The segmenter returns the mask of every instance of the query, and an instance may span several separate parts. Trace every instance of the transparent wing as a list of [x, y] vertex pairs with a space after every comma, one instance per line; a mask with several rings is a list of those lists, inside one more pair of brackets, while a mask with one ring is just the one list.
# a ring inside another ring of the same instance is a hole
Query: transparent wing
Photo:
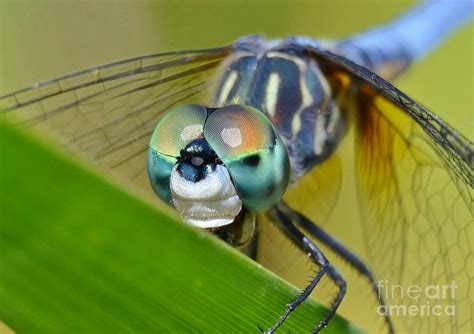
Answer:
[[[297, 183], [291, 185], [285, 194], [284, 199], [294, 210], [307, 214], [307, 209], [311, 208], [311, 218], [322, 227], [326, 222], [338, 199], [342, 178], [341, 163], [338, 155], [332, 155], [329, 159], [303, 176]], [[314, 265], [306, 256], [302, 256], [301, 252], [276, 228], [276, 224], [271, 223], [272, 219], [270, 215], [263, 214], [259, 216], [260, 228], [258, 256], [258, 262], [299, 287], [305, 288]]]
[[146, 185], [146, 152], [150, 136], [157, 122], [164, 113], [175, 104], [191, 101], [203, 103], [207, 99], [213, 83], [213, 76], [221, 61], [232, 51], [232, 46], [214, 49], [165, 53], [139, 57], [92, 68], [40, 83], [28, 88], [0, 97], [0, 109], [4, 117], [29, 127], [39, 128], [58, 139], [70, 150], [79, 154], [130, 181]]
[[432, 333], [467, 332], [473, 331], [474, 279], [474, 233], [473, 178], [474, 154], [472, 144], [466, 139], [425, 108], [376, 75], [349, 61], [325, 50], [314, 47], [311, 51], [330, 81], [344, 108], [356, 121], [356, 148], [355, 153], [358, 195], [361, 215], [361, 225], [367, 259], [377, 278], [381, 281], [383, 293], [396, 326], [402, 332]]

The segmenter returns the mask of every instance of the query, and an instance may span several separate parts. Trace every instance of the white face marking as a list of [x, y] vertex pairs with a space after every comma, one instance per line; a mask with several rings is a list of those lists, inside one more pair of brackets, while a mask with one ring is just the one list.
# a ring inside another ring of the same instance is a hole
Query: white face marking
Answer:
[[203, 131], [203, 125], [199, 124], [194, 124], [188, 126], [184, 128], [180, 134], [180, 137], [182, 141], [189, 141], [197, 138], [202, 137]]
[[201, 228], [210, 228], [223, 226], [232, 223], [242, 208], [242, 202], [237, 194], [227, 169], [223, 166], [217, 165], [214, 172], [209, 168], [207, 176], [200, 181], [195, 183], [187, 180], [180, 175], [175, 166], [172, 172], [170, 180], [170, 185], [173, 203], [176, 209], [187, 222], [192, 225]]
[[218, 101], [218, 105], [220, 106], [221, 105], [227, 100], [231, 90], [238, 78], [238, 74], [237, 71], [232, 71], [227, 78], [224, 84], [220, 95]]
[[280, 76], [276, 73], [271, 73], [269, 77], [268, 83], [267, 85], [265, 101], [266, 105], [266, 110], [270, 117], [274, 116], [276, 112], [276, 106], [278, 98], [278, 91], [281, 81], [281, 80]]
[[234, 148], [241, 145], [242, 144], [242, 140], [241, 131], [239, 128], [226, 128], [222, 130], [221, 136], [223, 141], [228, 145], [233, 148]]

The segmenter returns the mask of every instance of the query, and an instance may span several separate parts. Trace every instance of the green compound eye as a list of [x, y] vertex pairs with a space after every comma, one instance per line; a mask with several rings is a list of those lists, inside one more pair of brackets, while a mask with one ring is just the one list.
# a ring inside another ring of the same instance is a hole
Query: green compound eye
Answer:
[[171, 204], [170, 181], [171, 172], [176, 162], [176, 158], [180, 156], [180, 152], [188, 144], [194, 140], [203, 137], [203, 128], [207, 115], [207, 111], [203, 106], [197, 105], [186, 105], [176, 107], [160, 120], [153, 133], [148, 151], [148, 158], [147, 169], [150, 182], [155, 193], [164, 201]]
[[203, 137], [203, 128], [207, 115], [207, 111], [203, 106], [197, 105], [183, 105], [173, 109], [163, 117], [157, 125], [153, 133], [150, 143], [150, 148], [162, 154], [174, 157], [178, 157], [182, 149], [193, 140]]
[[259, 111], [251, 107], [240, 105], [231, 105], [216, 110], [209, 115], [204, 127], [204, 136], [228, 169], [244, 205], [248, 210], [256, 212], [263, 211], [273, 206], [283, 195], [289, 182], [290, 168], [288, 154], [286, 148], [274, 129], [270, 121]]

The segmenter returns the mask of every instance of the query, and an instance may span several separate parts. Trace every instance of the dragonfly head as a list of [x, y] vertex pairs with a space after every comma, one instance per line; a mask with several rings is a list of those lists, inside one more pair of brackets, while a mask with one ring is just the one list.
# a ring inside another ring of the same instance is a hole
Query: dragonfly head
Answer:
[[155, 129], [151, 139], [148, 154], [148, 173], [151, 184], [156, 194], [165, 202], [175, 207], [188, 223], [201, 228], [215, 228], [231, 224], [244, 208], [251, 212], [260, 212], [269, 209], [283, 196], [289, 181], [290, 168], [288, 154], [285, 146], [270, 122], [263, 113], [251, 107], [240, 105], [233, 105], [220, 108], [208, 108], [198, 105], [185, 105], [176, 107], [160, 120]]

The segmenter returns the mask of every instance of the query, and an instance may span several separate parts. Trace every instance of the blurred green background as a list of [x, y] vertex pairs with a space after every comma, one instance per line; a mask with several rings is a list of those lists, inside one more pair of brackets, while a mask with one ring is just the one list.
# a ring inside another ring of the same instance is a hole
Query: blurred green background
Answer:
[[[414, 1], [391, 0], [257, 1], [99, 1], [18, 1], [0, 0], [0, 58], [0, 92], [4, 93], [76, 70], [134, 56], [170, 50], [213, 47], [227, 44], [244, 35], [261, 33], [270, 38], [276, 38], [291, 35], [304, 35], [327, 38], [341, 38], [385, 22], [406, 10]], [[470, 24], [453, 36], [437, 50], [414, 66], [396, 82], [396, 86], [427, 107], [470, 138], [474, 137], [474, 98], [472, 94], [474, 86], [474, 25]], [[344, 221], [357, 210], [355, 203], [348, 201], [340, 201], [349, 204], [330, 220]], [[361, 237], [357, 234], [342, 226], [340, 239]], [[343, 312], [347, 316], [357, 311], [357, 302], [347, 304]]]

